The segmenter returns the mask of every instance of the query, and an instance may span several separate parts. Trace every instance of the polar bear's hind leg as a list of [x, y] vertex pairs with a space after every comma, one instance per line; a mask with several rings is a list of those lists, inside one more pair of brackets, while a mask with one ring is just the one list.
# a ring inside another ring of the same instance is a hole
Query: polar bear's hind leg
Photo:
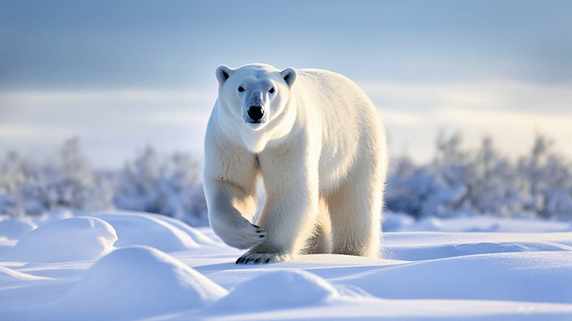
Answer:
[[321, 197], [319, 204], [319, 213], [315, 224], [313, 232], [310, 238], [306, 242], [306, 247], [302, 250], [302, 254], [324, 254], [331, 253], [331, 224], [330, 217], [328, 212], [327, 201], [325, 197]]
[[380, 256], [381, 238], [381, 220], [382, 194], [383, 192], [382, 183], [373, 181], [377, 179], [377, 175], [367, 175], [367, 170], [361, 167], [358, 171], [360, 175], [352, 176], [350, 180], [342, 183], [340, 187], [329, 195], [328, 200], [328, 206], [331, 214], [332, 228], [332, 254], [344, 254], [376, 258]]

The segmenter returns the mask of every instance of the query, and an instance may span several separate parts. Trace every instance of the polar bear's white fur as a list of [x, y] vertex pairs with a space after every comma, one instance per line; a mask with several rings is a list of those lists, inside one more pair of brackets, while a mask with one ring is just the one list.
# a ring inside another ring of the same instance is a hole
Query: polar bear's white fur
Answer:
[[[281, 71], [269, 65], [253, 64], [234, 69], [222, 65], [215, 71], [219, 84], [219, 94], [209, 120], [205, 142], [204, 186], [207, 202], [210, 225], [217, 235], [230, 246], [248, 250], [236, 263], [264, 263], [288, 260], [299, 253], [331, 253], [378, 257], [380, 249], [382, 201], [387, 164], [385, 133], [374, 105], [359, 87], [344, 76], [324, 70], [287, 68]], [[263, 180], [267, 199], [256, 225], [250, 224], [256, 211], [256, 180], [260, 175]]]

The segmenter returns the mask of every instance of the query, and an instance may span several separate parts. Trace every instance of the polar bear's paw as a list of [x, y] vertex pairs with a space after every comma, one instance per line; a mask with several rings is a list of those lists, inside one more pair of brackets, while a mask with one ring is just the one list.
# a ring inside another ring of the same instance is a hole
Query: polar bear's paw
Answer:
[[262, 228], [258, 226], [253, 224], [249, 224], [249, 225], [242, 228], [241, 231], [236, 234], [236, 238], [233, 243], [236, 243], [232, 246], [239, 248], [250, 248], [260, 244], [266, 240], [267, 232]]
[[263, 243], [267, 238], [267, 233], [265, 229], [251, 223], [244, 219], [243, 222], [237, 222], [241, 224], [231, 225], [233, 226], [216, 224], [216, 220], [215, 223], [211, 225], [217, 234], [227, 245], [241, 249], [248, 249]]
[[237, 259], [236, 264], [258, 264], [273, 263], [287, 261], [292, 259], [292, 255], [290, 253], [274, 250], [266, 247], [264, 243], [255, 247]]

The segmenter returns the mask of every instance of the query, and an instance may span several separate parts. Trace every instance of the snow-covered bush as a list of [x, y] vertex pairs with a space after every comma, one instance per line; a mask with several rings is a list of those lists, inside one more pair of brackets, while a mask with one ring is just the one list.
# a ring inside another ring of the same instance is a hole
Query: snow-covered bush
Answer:
[[136, 160], [127, 163], [122, 171], [94, 171], [86, 158], [82, 156], [80, 140], [75, 137], [65, 142], [62, 148], [53, 159], [44, 163], [38, 163], [22, 156], [16, 151], [9, 151], [0, 165], [0, 214], [7, 214], [12, 217], [18, 217], [26, 215], [38, 215], [57, 208], [67, 208], [78, 211], [108, 210], [115, 208], [156, 213], [178, 218], [192, 225], [208, 225], [206, 203], [200, 181], [200, 166], [190, 155], [176, 152], [162, 162], [153, 148], [149, 147]]
[[572, 165], [562, 157], [550, 152], [553, 143], [541, 135], [538, 135], [529, 155], [520, 158], [515, 165], [495, 149], [491, 137], [484, 137], [480, 147], [475, 151], [462, 149], [462, 135], [458, 132], [447, 138], [442, 132], [437, 139], [435, 157], [429, 165], [415, 166], [407, 156], [394, 160], [388, 180], [386, 200], [386, 208], [392, 211], [406, 213], [418, 218], [430, 216], [450, 216], [460, 212], [485, 213], [501, 216], [531, 216], [538, 215], [545, 218], [572, 219]]
[[111, 191], [109, 183], [104, 176], [93, 172], [88, 162], [81, 154], [80, 142], [78, 138], [74, 138], [65, 142], [63, 146], [54, 160], [42, 163], [38, 163], [22, 157], [15, 151], [9, 151], [0, 168], [0, 193], [5, 195], [4, 206], [0, 210], [13, 217], [17, 217], [25, 215], [39, 215], [46, 211], [59, 207], [69, 208], [77, 210], [113, 209], [111, 201]]
[[[386, 189], [386, 210], [397, 213], [405, 213], [415, 218], [485, 214], [500, 216], [538, 216], [549, 219], [572, 220], [572, 163], [551, 150], [555, 143], [538, 134], [530, 153], [514, 162], [505, 157], [495, 148], [491, 137], [484, 137], [479, 147], [474, 150], [464, 149], [462, 134], [458, 132], [448, 136], [441, 134], [437, 137], [435, 157], [430, 163], [422, 166], [416, 165], [405, 155], [392, 161]], [[207, 225], [207, 208], [200, 180], [200, 170], [198, 162], [188, 154], [176, 153], [161, 159], [153, 148], [149, 147], [134, 160], [127, 163], [121, 171], [94, 171], [86, 158], [82, 156], [79, 138], [67, 140], [53, 160], [41, 163], [22, 156], [16, 151], [9, 151], [0, 164], [0, 215], [5, 214], [14, 217], [26, 215], [38, 215], [56, 208], [67, 208], [78, 211], [104, 210], [114, 208], [163, 214], [180, 219], [194, 226]]]
[[133, 163], [127, 163], [124, 168], [119, 174], [114, 193], [114, 203], [118, 208], [139, 211], [162, 214], [180, 219], [192, 225], [207, 225], [206, 206], [199, 175], [200, 171], [198, 163], [189, 155], [177, 152], [168, 157], [165, 161], [161, 162], [153, 147], [149, 146]]

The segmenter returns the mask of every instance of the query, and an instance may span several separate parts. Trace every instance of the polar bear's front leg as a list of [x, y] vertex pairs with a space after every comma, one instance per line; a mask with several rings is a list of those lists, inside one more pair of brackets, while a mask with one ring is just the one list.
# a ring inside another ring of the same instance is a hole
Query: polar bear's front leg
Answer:
[[257, 207], [254, 205], [255, 199], [253, 193], [247, 193], [245, 189], [240, 186], [228, 182], [224, 182], [220, 181], [206, 181], [204, 182], [207, 199], [209, 222], [212, 229], [227, 245], [241, 249], [247, 249], [259, 244], [265, 240], [267, 235], [266, 231], [258, 226], [251, 223], [244, 215], [249, 216], [253, 215], [253, 210]]
[[[297, 254], [311, 235], [317, 217], [319, 204], [318, 169], [317, 164], [312, 164], [308, 159], [308, 155], [293, 153], [292, 155], [282, 154], [274, 154], [268, 158], [261, 157], [262, 174], [264, 179], [267, 197], [264, 209], [257, 224], [263, 227], [267, 232], [267, 238], [260, 244], [252, 248], [237, 260], [236, 264], [263, 263], [277, 262], [289, 260]], [[271, 168], [265, 171], [265, 162], [272, 164]]]

